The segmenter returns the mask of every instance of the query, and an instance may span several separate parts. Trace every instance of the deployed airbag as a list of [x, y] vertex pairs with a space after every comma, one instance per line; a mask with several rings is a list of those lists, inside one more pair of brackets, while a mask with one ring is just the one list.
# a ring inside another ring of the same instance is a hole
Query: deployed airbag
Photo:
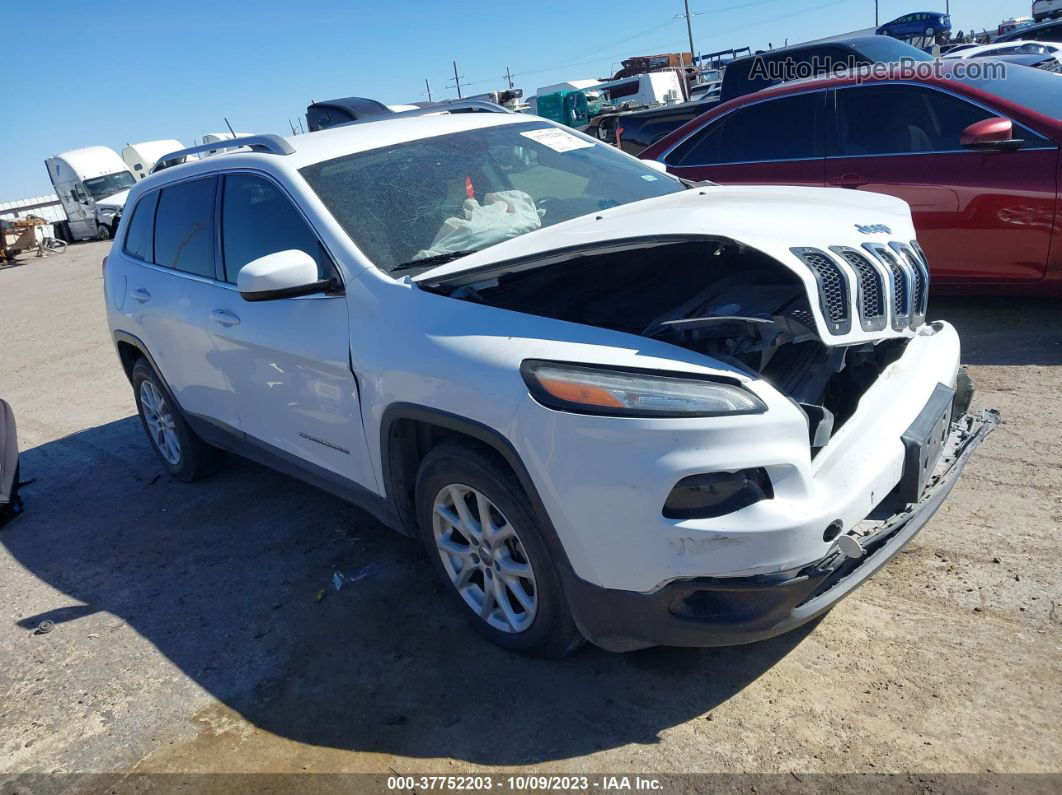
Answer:
[[474, 198], [468, 198], [462, 204], [463, 215], [447, 218], [436, 235], [430, 248], [419, 251], [413, 258], [414, 261], [461, 251], [474, 251], [541, 228], [541, 218], [533, 198], [523, 191], [511, 190], [485, 194], [482, 204]]

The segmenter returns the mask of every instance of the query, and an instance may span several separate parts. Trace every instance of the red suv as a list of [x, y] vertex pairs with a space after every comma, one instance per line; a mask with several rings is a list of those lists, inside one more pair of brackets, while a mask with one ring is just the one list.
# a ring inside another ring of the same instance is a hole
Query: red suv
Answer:
[[726, 184], [782, 184], [866, 190], [898, 196], [910, 204], [919, 238], [927, 253], [936, 285], [1014, 293], [1062, 293], [1062, 238], [1056, 213], [1060, 180], [1059, 144], [1062, 140], [1062, 76], [1009, 64], [1004, 75], [973, 74], [952, 64], [941, 64], [931, 73], [914, 76], [895, 70], [887, 74], [826, 77], [784, 84], [726, 103], [684, 125], [640, 154], [641, 158], [661, 160], [673, 174], [689, 180], [710, 180]]

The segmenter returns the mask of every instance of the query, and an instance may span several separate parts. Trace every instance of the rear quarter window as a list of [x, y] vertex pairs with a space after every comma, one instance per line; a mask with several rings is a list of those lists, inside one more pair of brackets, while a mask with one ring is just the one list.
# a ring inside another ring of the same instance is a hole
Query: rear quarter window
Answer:
[[153, 191], [139, 198], [133, 211], [124, 243], [123, 251], [130, 256], [146, 262], [153, 262], [153, 231], [155, 214], [158, 198], [158, 191]]

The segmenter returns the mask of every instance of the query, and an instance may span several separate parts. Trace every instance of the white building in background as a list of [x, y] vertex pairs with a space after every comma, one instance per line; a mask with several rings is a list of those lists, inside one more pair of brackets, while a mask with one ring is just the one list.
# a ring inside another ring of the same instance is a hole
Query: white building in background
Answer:
[[53, 193], [46, 195], [4, 202], [0, 202], [0, 219], [9, 220], [31, 216], [37, 216], [51, 223], [57, 223], [67, 219], [58, 196]]

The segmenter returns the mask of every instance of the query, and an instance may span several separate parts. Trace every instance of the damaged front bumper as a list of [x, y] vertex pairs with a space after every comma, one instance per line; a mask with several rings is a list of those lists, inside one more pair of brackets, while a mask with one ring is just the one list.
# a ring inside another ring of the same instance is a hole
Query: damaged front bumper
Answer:
[[984, 411], [978, 416], [965, 414], [952, 422], [941, 455], [918, 500], [882, 521], [861, 523], [820, 560], [791, 572], [736, 578], [691, 578], [673, 581], [651, 594], [598, 587], [573, 576], [566, 589], [576, 622], [584, 635], [598, 646], [615, 651], [626, 651], [657, 645], [700, 647], [735, 645], [758, 641], [790, 631], [826, 612], [888, 562], [924, 526], [948, 496], [972, 452], [1001, 421], [997, 411]]

